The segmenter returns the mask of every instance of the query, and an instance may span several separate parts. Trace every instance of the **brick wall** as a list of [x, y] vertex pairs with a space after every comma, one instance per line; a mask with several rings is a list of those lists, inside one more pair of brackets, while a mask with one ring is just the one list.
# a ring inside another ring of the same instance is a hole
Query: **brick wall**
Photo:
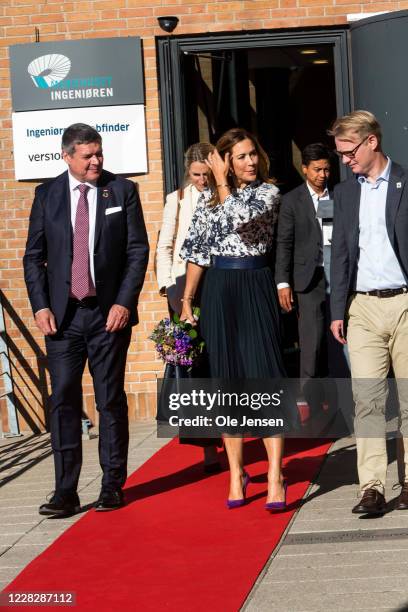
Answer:
[[[23, 280], [22, 261], [29, 215], [35, 184], [31, 182], [16, 182], [14, 178], [8, 45], [35, 42], [35, 27], [39, 30], [41, 42], [87, 38], [142, 36], [146, 92], [146, 112], [149, 164], [149, 175], [137, 177], [151, 245], [151, 259], [140, 303], [140, 325], [134, 330], [128, 360], [126, 381], [131, 419], [142, 419], [155, 413], [155, 379], [162, 371], [162, 365], [156, 358], [147, 337], [152, 327], [166, 312], [164, 300], [158, 297], [152, 264], [157, 234], [160, 225], [163, 203], [163, 179], [156, 64], [155, 36], [163, 35], [157, 24], [157, 15], [177, 15], [180, 20], [176, 35], [221, 31], [268, 29], [344, 24], [348, 13], [391, 11], [408, 8], [408, 1], [363, 2], [355, 3], [351, 0], [239, 0], [214, 2], [202, 0], [90, 0], [86, 1], [54, 0], [3, 0], [0, 4], [0, 188], [2, 196], [0, 200], [0, 283], [4, 296], [5, 316], [21, 429], [42, 430], [45, 426], [44, 406], [47, 396], [47, 373], [43, 339], [35, 328]], [[97, 422], [90, 378], [88, 374], [84, 380], [85, 407], [91, 419]], [[3, 428], [7, 429], [5, 402], [1, 399], [0, 406], [3, 417]]]

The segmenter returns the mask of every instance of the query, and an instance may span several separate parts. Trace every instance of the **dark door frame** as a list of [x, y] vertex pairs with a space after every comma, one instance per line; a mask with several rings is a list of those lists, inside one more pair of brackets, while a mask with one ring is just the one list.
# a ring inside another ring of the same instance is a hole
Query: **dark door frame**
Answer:
[[[217, 52], [240, 49], [283, 46], [318, 45], [328, 44], [333, 46], [336, 100], [338, 116], [342, 115], [351, 111], [351, 97], [349, 72], [348, 27], [341, 28], [331, 26], [324, 28], [312, 28], [260, 31], [241, 31], [229, 33], [157, 37], [156, 42], [157, 46], [160, 110], [161, 114], [161, 128], [163, 147], [163, 163], [165, 190], [168, 194], [180, 186], [183, 175], [183, 156], [187, 145], [185, 116], [188, 110], [185, 98], [183, 66], [182, 57], [187, 54]], [[345, 178], [344, 171], [343, 167], [340, 174]]]

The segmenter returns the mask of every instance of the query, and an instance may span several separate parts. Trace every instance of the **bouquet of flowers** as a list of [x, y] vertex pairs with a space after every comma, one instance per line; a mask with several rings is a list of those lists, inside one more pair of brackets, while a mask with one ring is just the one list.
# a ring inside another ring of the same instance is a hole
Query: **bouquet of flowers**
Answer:
[[[204, 347], [204, 341], [200, 338], [196, 329], [189, 323], [185, 321], [180, 321], [179, 315], [175, 314], [172, 319], [168, 318], [162, 319], [156, 326], [149, 337], [155, 344], [155, 347], [161, 359], [167, 364], [175, 366], [186, 366], [190, 368], [198, 362], [203, 351]], [[200, 312], [199, 308], [193, 308], [194, 319], [198, 320]]]

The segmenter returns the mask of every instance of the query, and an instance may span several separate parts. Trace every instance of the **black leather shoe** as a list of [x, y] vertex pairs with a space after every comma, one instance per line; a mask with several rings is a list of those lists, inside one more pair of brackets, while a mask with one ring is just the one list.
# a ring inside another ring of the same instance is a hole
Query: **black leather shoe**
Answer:
[[402, 486], [402, 488], [400, 494], [397, 499], [395, 504], [394, 509], [399, 510], [408, 510], [408, 482], [405, 482]]
[[48, 502], [41, 505], [39, 509], [39, 514], [42, 515], [57, 518], [64, 518], [76, 514], [80, 509], [80, 501], [77, 493], [66, 494], [55, 491], [51, 498]]
[[95, 504], [95, 510], [99, 512], [116, 510], [124, 505], [124, 497], [121, 489], [112, 490], [114, 489], [102, 489], [99, 497]]
[[369, 488], [365, 490], [361, 499], [357, 505], [352, 508], [352, 513], [359, 514], [366, 514], [377, 515], [384, 514], [386, 510], [386, 504], [384, 496], [380, 492], [373, 488]]

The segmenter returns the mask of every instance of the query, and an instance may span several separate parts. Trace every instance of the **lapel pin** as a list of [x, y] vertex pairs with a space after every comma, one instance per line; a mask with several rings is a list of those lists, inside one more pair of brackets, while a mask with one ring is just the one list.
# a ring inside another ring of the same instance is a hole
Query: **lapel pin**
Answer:
[[396, 188], [399, 189], [400, 189], [402, 185], [401, 182], [397, 182], [396, 184]]
[[104, 198], [108, 198], [109, 196], [109, 191], [108, 189], [104, 189], [102, 192], [102, 197]]

